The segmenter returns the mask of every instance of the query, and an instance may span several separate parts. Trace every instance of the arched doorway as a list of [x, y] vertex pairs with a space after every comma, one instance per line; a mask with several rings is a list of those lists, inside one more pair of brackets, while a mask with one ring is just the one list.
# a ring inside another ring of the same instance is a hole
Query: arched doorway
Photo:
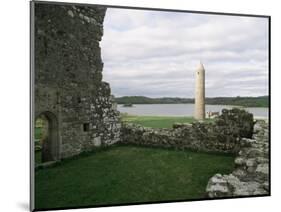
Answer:
[[52, 113], [47, 111], [42, 113], [41, 113], [36, 117], [35, 124], [35, 155], [36, 163], [42, 163], [50, 161], [54, 161], [59, 159], [59, 145], [58, 126], [58, 122], [57, 117]]

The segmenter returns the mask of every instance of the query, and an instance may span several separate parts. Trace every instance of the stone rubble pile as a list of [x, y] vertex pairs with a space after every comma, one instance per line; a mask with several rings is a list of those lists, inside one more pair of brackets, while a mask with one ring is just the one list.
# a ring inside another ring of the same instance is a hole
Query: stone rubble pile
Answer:
[[206, 190], [207, 196], [211, 198], [222, 197], [244, 196], [255, 195], [265, 195], [269, 194], [269, 155], [268, 124], [264, 121], [257, 121], [254, 127], [254, 133], [252, 139], [244, 138], [240, 141], [241, 148], [235, 160], [235, 170], [231, 174], [227, 175], [215, 174], [209, 181], [207, 185]]

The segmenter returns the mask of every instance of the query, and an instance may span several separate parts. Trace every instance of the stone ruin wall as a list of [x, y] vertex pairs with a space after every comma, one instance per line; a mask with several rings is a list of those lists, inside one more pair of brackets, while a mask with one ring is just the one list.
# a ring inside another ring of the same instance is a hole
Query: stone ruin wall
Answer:
[[58, 127], [59, 159], [72, 156], [84, 151], [90, 150], [97, 146], [106, 146], [117, 142], [119, 138], [121, 124], [119, 123], [120, 118], [112, 99], [109, 84], [102, 81], [102, 75], [103, 63], [101, 59], [101, 50], [99, 44], [103, 34], [103, 22], [106, 9], [100, 6], [83, 6], [61, 5], [39, 3], [35, 3], [35, 116], [37, 119], [40, 114], [50, 114], [57, 119]]
[[212, 177], [209, 181], [206, 190], [207, 196], [211, 198], [226, 197], [242, 196], [265, 195], [269, 195], [270, 191], [269, 178], [269, 151], [268, 124], [264, 121], [258, 121], [254, 127], [254, 134], [251, 139], [243, 138], [240, 142], [241, 147], [235, 159], [235, 168], [231, 174], [227, 175], [217, 174]]
[[249, 138], [252, 136], [253, 128], [253, 115], [242, 110], [236, 109], [231, 110], [223, 110], [222, 113], [215, 122], [208, 123], [204, 122], [195, 122], [191, 124], [175, 124], [172, 129], [155, 129], [129, 123], [123, 123], [121, 131], [121, 143], [149, 146], [154, 146], [167, 148], [186, 149], [197, 151], [206, 152], [237, 153], [240, 148], [240, 141], [243, 136]]
[[236, 155], [235, 162], [235, 168], [231, 174], [227, 175], [217, 174], [209, 179], [206, 189], [206, 197], [211, 198], [221, 198], [226, 197], [262, 195], [269, 195], [270, 191], [269, 178], [269, 152], [268, 123], [261, 120], [254, 122], [253, 115], [242, 110], [237, 109], [223, 110], [221, 114], [214, 123], [199, 122], [195, 122], [191, 124], [175, 124], [172, 129], [158, 129], [148, 128], [133, 124], [123, 123], [121, 133], [121, 143], [148, 146], [153, 146], [178, 149], [187, 149], [195, 151], [206, 152], [232, 153]]

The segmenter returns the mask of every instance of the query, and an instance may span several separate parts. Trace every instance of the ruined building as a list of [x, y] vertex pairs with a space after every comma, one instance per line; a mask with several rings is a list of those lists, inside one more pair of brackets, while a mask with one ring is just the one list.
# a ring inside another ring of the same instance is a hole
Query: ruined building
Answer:
[[103, 22], [106, 10], [105, 8], [92, 6], [79, 6], [47, 4], [39, 2], [35, 4], [35, 72], [34, 74], [35, 86], [34, 90], [35, 94], [35, 120], [42, 116], [48, 120], [48, 134], [45, 139], [42, 151], [44, 161], [55, 160], [72, 156], [78, 154], [83, 151], [87, 151], [99, 146], [104, 146], [112, 144], [118, 141], [120, 132], [119, 114], [116, 109], [112, 99], [109, 84], [102, 81], [102, 74], [103, 64], [101, 58], [101, 50], [99, 44], [103, 34]]

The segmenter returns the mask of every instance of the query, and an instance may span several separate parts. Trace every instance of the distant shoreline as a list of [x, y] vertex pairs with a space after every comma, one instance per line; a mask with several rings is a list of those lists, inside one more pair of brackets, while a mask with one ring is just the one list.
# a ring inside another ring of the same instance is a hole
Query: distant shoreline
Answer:
[[[206, 100], [206, 104], [209, 105], [225, 105], [230, 106], [249, 107], [253, 107], [268, 108], [269, 106], [269, 97], [267, 96], [261, 96], [259, 97], [215, 97], [211, 98], [207, 97]], [[167, 97], [156, 98], [153, 98], [142, 96], [125, 96], [121, 97], [116, 97], [115, 100], [117, 104], [171, 104], [194, 104], [194, 99], [192, 98]]]
[[[208, 105], [221, 105], [237, 107], [250, 108], [270, 108], [267, 106], [251, 106], [235, 105], [219, 104], [205, 104]], [[158, 105], [163, 104], [163, 105], [166, 104], [173, 105], [173, 104], [177, 105], [175, 104], [195, 104], [193, 103], [135, 103], [131, 106], [133, 107], [135, 105], [148, 105], [152, 104], [155, 105], [160, 104]], [[119, 105], [123, 105], [125, 104], [116, 103]]]

